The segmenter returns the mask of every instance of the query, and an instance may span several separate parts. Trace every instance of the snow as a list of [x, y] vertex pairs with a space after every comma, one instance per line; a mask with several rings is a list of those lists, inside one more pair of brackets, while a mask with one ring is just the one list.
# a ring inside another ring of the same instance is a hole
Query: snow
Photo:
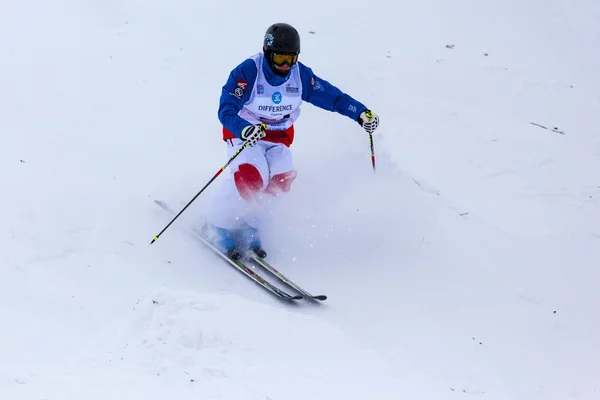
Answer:
[[[600, 291], [600, 84], [596, 76], [600, 68], [600, 6], [597, 2], [429, 0], [416, 3], [350, 0], [340, 4], [318, 2], [260, 7], [260, 14], [250, 14], [247, 3], [61, 0], [2, 3], [0, 17], [0, 207], [5, 211], [0, 236], [0, 399], [239, 399], [260, 400], [400, 398], [428, 399], [551, 400], [600, 398]], [[317, 73], [370, 106], [382, 119], [375, 136], [376, 172], [371, 170], [368, 137], [354, 121], [304, 104], [293, 149], [299, 178], [262, 238], [273, 264], [312, 293], [329, 295], [321, 305], [282, 303], [202, 247], [185, 228], [196, 225], [214, 188], [210, 186], [152, 247], [148, 243], [170, 220], [152, 199], [182, 208], [226, 161], [216, 111], [220, 89], [233, 65], [258, 51], [267, 25], [283, 19], [297, 26], [303, 38], [302, 60]]]

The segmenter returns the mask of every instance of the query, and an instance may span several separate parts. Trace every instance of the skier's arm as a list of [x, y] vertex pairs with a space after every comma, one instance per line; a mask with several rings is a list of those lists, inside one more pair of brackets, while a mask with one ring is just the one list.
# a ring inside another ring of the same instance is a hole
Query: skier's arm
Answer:
[[247, 59], [230, 72], [229, 77], [222, 90], [218, 112], [218, 117], [223, 126], [235, 135], [241, 137], [242, 130], [249, 125], [249, 122], [238, 116], [238, 113], [249, 99], [257, 76], [257, 70], [255, 62], [251, 59]]
[[368, 109], [365, 105], [348, 95], [335, 86], [314, 74], [313, 71], [302, 63], [298, 63], [299, 65], [302, 82], [302, 100], [326, 110], [336, 112], [358, 122], [360, 114]]

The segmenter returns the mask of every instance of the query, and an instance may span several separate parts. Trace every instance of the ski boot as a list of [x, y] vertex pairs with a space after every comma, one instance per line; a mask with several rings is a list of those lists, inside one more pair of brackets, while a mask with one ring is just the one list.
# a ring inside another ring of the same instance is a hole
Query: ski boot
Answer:
[[231, 231], [214, 225], [207, 222], [202, 228], [201, 235], [210, 243], [229, 258], [234, 260], [238, 260], [243, 256], [237, 248], [235, 239]]
[[257, 229], [245, 224], [245, 226], [237, 231], [237, 236], [240, 243], [243, 247], [247, 249], [255, 255], [260, 258], [266, 258], [267, 254], [265, 250], [262, 247], [260, 237]]

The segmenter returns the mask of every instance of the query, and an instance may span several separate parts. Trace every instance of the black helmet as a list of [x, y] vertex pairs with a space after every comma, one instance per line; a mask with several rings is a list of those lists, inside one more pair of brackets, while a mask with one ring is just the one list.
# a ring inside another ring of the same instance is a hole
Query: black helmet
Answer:
[[291, 25], [284, 23], [277, 23], [272, 25], [266, 30], [263, 45], [263, 51], [267, 54], [272, 51], [273, 52], [293, 54], [300, 54], [300, 37], [298, 31]]
[[284, 72], [278, 71], [274, 64], [283, 65], [282, 63], [288, 64], [290, 68], [297, 62], [300, 51], [300, 39], [299, 34], [295, 28], [288, 24], [284, 23], [277, 23], [270, 26], [265, 33], [263, 44], [263, 51], [269, 66], [274, 73], [281, 76], [286, 76], [288, 72]]

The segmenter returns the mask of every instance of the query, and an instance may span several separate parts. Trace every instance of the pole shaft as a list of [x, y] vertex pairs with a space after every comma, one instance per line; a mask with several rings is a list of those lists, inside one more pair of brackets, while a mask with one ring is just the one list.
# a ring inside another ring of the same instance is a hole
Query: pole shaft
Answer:
[[375, 159], [374, 148], [373, 139], [373, 135], [371, 132], [369, 135], [370, 142], [370, 146], [372, 162], [373, 169], [375, 172]]
[[223, 172], [244, 149], [248, 146], [249, 142], [245, 142], [240, 148], [227, 162], [223, 167], [218, 170], [215, 174], [206, 184], [188, 203], [163, 229], [160, 233], [153, 238], [150, 244], [152, 244], [159, 239], [159, 238], [170, 226], [192, 203], [219, 175]]

